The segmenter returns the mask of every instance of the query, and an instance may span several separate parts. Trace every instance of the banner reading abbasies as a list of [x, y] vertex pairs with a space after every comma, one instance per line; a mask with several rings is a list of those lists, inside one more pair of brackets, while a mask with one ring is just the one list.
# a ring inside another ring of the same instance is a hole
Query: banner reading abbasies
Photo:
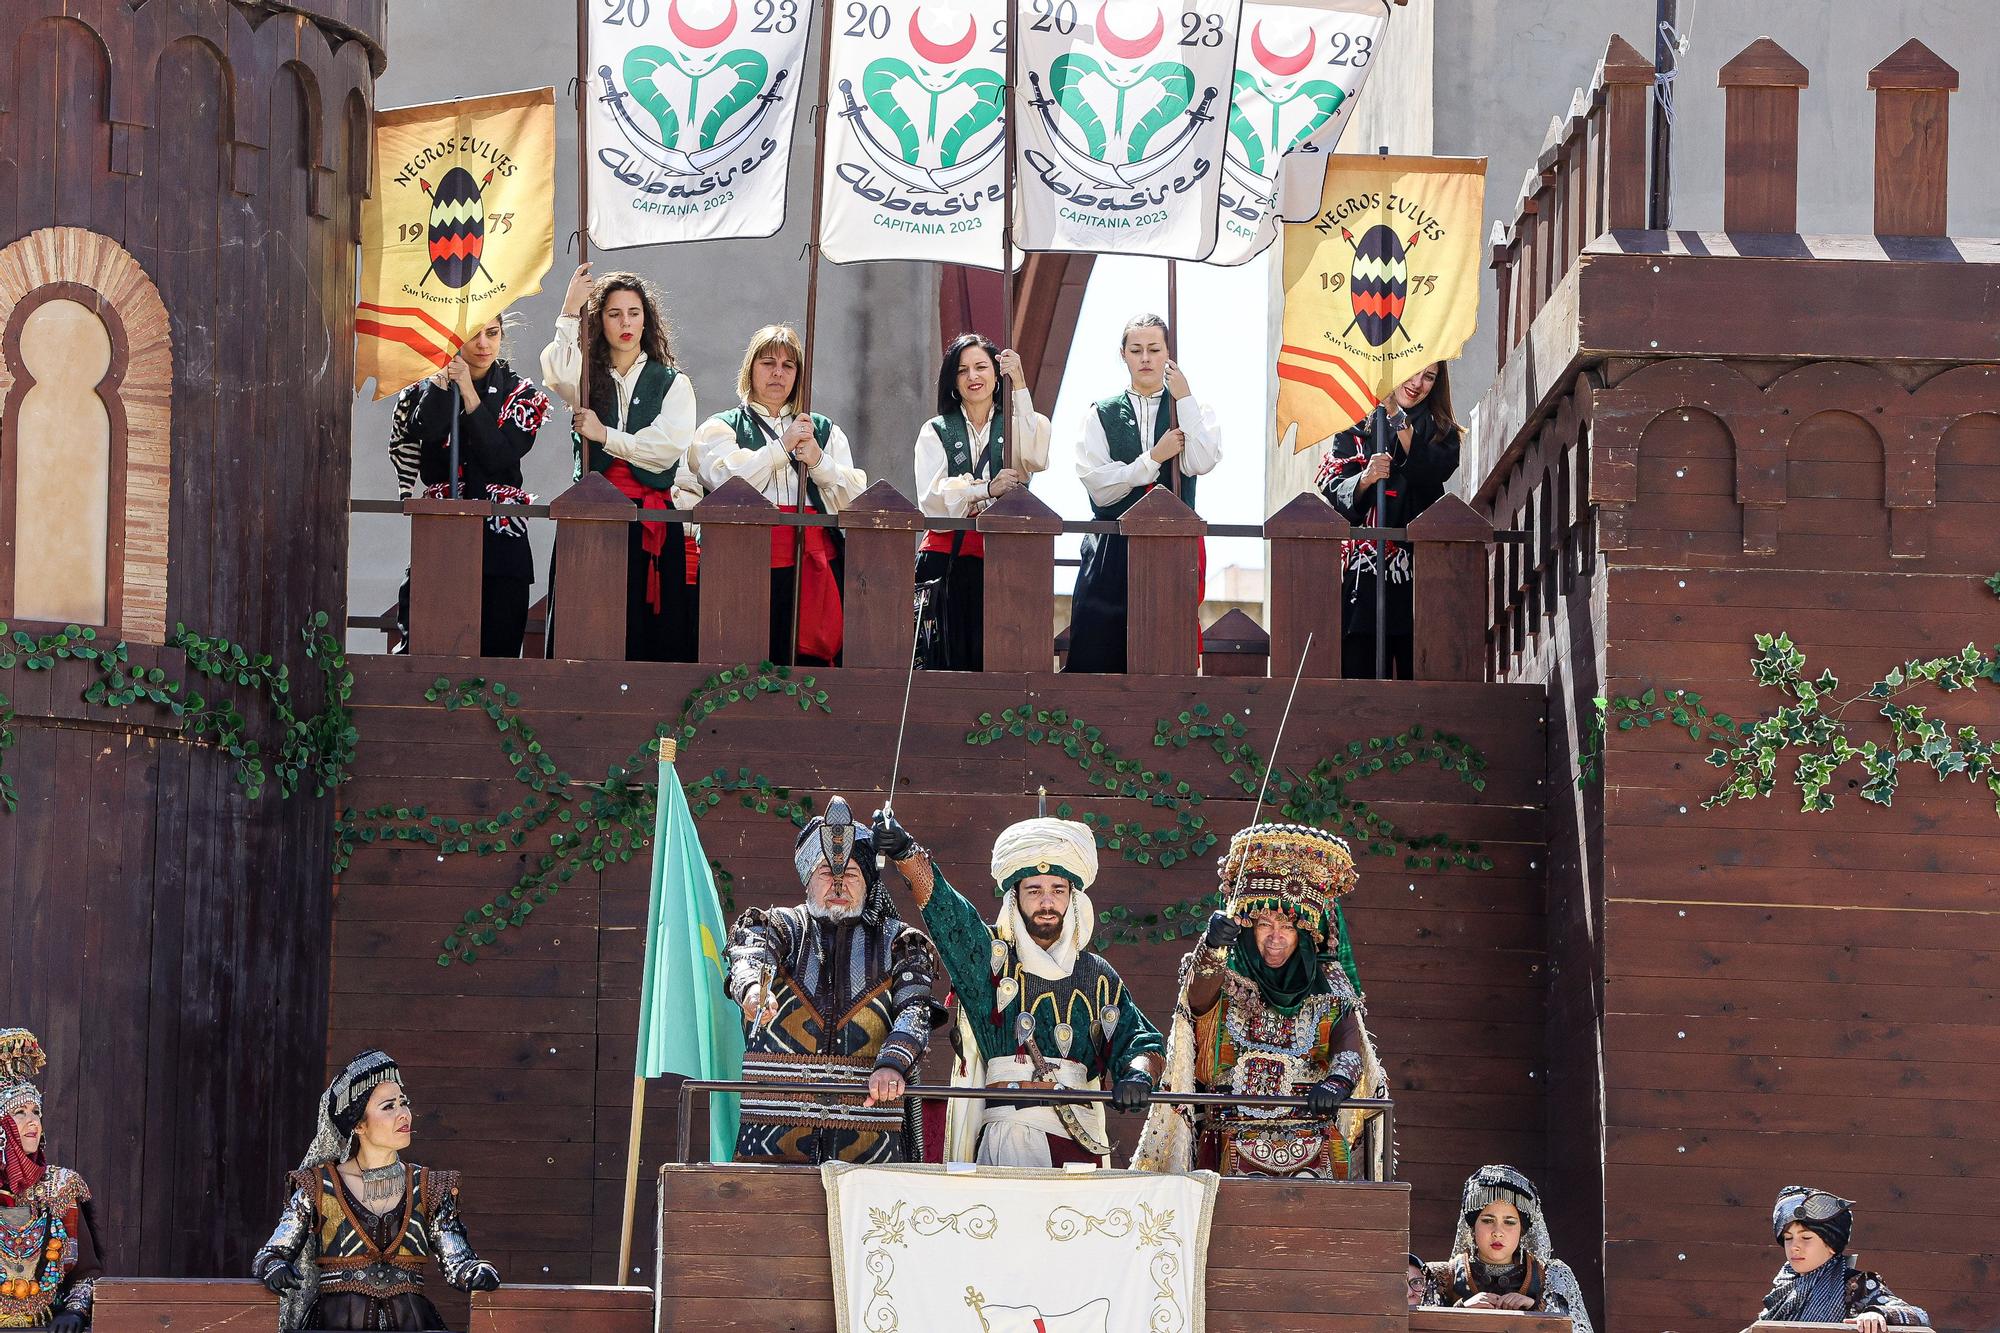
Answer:
[[1331, 153], [1353, 111], [1388, 22], [1389, 0], [1291, 0], [1290, 4], [1247, 0], [1243, 8], [1220, 201], [1220, 224], [1216, 246], [1206, 262], [1217, 265], [1238, 265], [1261, 253], [1276, 238], [1280, 166], [1289, 154]]
[[1239, 0], [1020, 0], [1017, 177], [1021, 195], [1020, 245], [1029, 250], [1118, 253], [1198, 260], [1215, 247], [1218, 193], [1236, 46]]
[[1003, 109], [1005, 0], [854, 0], [836, 9], [833, 27], [821, 235], [823, 255], [833, 262], [902, 259], [998, 268], [1001, 263], [1005, 130]]
[[590, 107], [587, 121], [590, 239], [603, 249], [692, 240], [769, 237], [782, 227], [793, 121], [799, 100], [811, 0], [612, 0], [593, 6], [589, 31]]

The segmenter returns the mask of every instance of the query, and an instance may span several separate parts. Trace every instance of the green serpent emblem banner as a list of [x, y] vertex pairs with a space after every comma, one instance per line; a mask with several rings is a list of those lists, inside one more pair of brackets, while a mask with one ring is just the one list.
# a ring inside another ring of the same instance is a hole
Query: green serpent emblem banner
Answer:
[[850, 0], [836, 10], [832, 25], [827, 155], [822, 183], [822, 252], [835, 263], [900, 258], [998, 269], [1001, 262], [1001, 201], [1004, 188], [1004, 103], [1006, 2], [999, 0]]
[[1243, 7], [1220, 200], [1220, 224], [1216, 247], [1207, 262], [1220, 265], [1241, 264], [1262, 251], [1275, 238], [1280, 209], [1280, 180], [1287, 158], [1292, 158], [1302, 179], [1310, 177], [1312, 200], [1318, 201], [1316, 169], [1339, 139], [1375, 57], [1388, 22], [1389, 0], [1324, 0], [1315, 4], [1249, 2]]
[[1113, 252], [1200, 260], [1213, 249], [1241, 0], [1025, 0], [1022, 7], [1021, 87], [1017, 91], [1023, 243], [1031, 249]]
[[589, 32], [590, 105], [586, 127], [591, 239], [607, 248], [688, 240], [769, 236], [782, 226], [793, 119], [799, 94], [810, 0], [606, 0], [594, 5]]

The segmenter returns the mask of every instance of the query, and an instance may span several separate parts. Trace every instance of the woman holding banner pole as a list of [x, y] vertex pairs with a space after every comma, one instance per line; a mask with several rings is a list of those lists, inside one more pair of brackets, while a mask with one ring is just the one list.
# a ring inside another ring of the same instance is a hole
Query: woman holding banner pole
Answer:
[[[1376, 413], [1335, 437], [1317, 476], [1320, 492], [1352, 525], [1403, 528], [1439, 499], [1459, 462], [1461, 432], [1452, 415], [1448, 373], [1443, 363], [1433, 363], [1400, 385], [1386, 401], [1389, 417], [1386, 449], [1373, 443]], [[1362, 539], [1343, 542], [1342, 676], [1361, 679], [1376, 678], [1376, 627], [1381, 624], [1387, 648], [1385, 678], [1411, 679], [1413, 675], [1413, 558], [1409, 544]], [[1386, 561], [1377, 558], [1378, 549], [1387, 550]], [[1386, 586], [1377, 582], [1386, 567]]]
[[[1168, 358], [1167, 322], [1152, 313], [1134, 317], [1121, 333], [1121, 353], [1131, 379], [1128, 389], [1094, 404], [1085, 412], [1075, 465], [1091, 500], [1093, 520], [1115, 521], [1157, 484], [1168, 484], [1191, 509], [1195, 501], [1195, 478], [1211, 472], [1221, 460], [1221, 441], [1213, 413], [1196, 401], [1181, 369]], [[1126, 540], [1122, 535], [1094, 533], [1085, 538], [1072, 605], [1067, 671], [1121, 673], [1126, 670]], [[1191, 621], [1199, 609], [1190, 607]]]
[[[1051, 429], [1049, 419], [1036, 412], [1017, 352], [999, 349], [979, 333], [960, 334], [945, 350], [937, 385], [937, 415], [920, 428], [915, 447], [915, 474], [921, 511], [932, 517], [964, 518], [976, 515], [997, 499], [1028, 484], [1030, 474], [1046, 469]], [[983, 665], [983, 539], [974, 531], [928, 532], [917, 560], [917, 587], [925, 601], [920, 626], [919, 664], [927, 669], [978, 671]], [[1010, 412], [997, 411], [1002, 383], [1014, 384]]]
[[[543, 375], [551, 390], [571, 406], [577, 477], [597, 471], [642, 509], [691, 508], [703, 493], [688, 454], [695, 431], [696, 399], [692, 382], [675, 364], [659, 296], [645, 279], [622, 271], [594, 279], [587, 261], [572, 276], [553, 340], [542, 352]], [[630, 525], [627, 571], [627, 660], [695, 661], [698, 609], [695, 581], [698, 553], [680, 523], [636, 522]]]
[[[866, 474], [853, 466], [850, 443], [842, 430], [822, 414], [802, 411], [800, 369], [805, 351], [796, 331], [788, 325], [769, 325], [753, 334], [738, 373], [739, 405], [707, 419], [696, 432], [694, 447], [702, 480], [713, 491], [735, 477], [746, 481], [785, 512], [837, 514], [853, 502], [868, 485]], [[839, 529], [827, 527], [772, 527], [771, 661], [819, 665], [836, 665], [842, 648], [841, 547]], [[798, 595], [796, 640], [792, 640], [794, 588]]]

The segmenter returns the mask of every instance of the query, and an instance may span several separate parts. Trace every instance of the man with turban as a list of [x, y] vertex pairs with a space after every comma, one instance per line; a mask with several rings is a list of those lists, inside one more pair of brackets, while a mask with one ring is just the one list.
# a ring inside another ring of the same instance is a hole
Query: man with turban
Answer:
[[877, 872], [869, 831], [855, 825], [845, 800], [835, 795], [796, 839], [794, 860], [807, 900], [796, 906], [745, 911], [732, 928], [726, 961], [728, 994], [744, 1011], [747, 1034], [743, 1076], [749, 1080], [850, 1083], [855, 1094], [828, 1100], [772, 1095], [743, 1097], [735, 1161], [756, 1163], [887, 1162], [905, 1158], [903, 1089], [926, 1052], [932, 1022], [937, 956], [927, 935], [902, 921]]
[[1345, 1179], [1379, 1173], [1355, 1172], [1350, 1152], [1375, 1112], [1339, 1109], [1352, 1096], [1380, 1096], [1386, 1085], [1365, 1024], [1362, 1001], [1345, 956], [1344, 936], [1335, 900], [1356, 886], [1357, 875], [1345, 841], [1316, 827], [1264, 822], [1238, 832], [1221, 861], [1224, 908], [1214, 913], [1197, 947], [1183, 958], [1169, 1045], [1167, 1090], [1306, 1098], [1305, 1110], [1153, 1106], [1133, 1164], [1136, 1169], [1173, 1172], [1204, 1169], [1235, 1175]]
[[1875, 1273], [1862, 1270], [1847, 1250], [1853, 1227], [1852, 1202], [1822, 1190], [1796, 1185], [1784, 1187], [1777, 1198], [1772, 1219], [1774, 1237], [1787, 1256], [1765, 1300], [1757, 1321], [1856, 1325], [1859, 1333], [1882, 1333], [1887, 1326], [1924, 1326], [1930, 1323], [1927, 1312], [1896, 1297]]
[[1005, 829], [994, 845], [990, 870], [1003, 896], [997, 919], [989, 925], [893, 816], [877, 811], [874, 828], [875, 843], [907, 879], [937, 943], [956, 995], [959, 1058], [952, 1081], [993, 1090], [985, 1101], [953, 1099], [947, 1110], [946, 1159], [1004, 1166], [1049, 1167], [1074, 1162], [1106, 1164], [1110, 1148], [1101, 1104], [1040, 1105], [1007, 1096], [1020, 1090], [1112, 1087], [1114, 1106], [1129, 1112], [1146, 1106], [1163, 1064], [1161, 1039], [1107, 961], [1088, 949], [1096, 916], [1087, 892], [1098, 870], [1094, 836], [1082, 823], [1052, 818], [1029, 819]]

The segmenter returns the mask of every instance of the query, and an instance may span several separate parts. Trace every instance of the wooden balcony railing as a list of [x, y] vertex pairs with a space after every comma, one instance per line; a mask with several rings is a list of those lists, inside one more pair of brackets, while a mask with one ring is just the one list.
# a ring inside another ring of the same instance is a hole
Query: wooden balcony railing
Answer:
[[[916, 547], [924, 530], [975, 530], [986, 537], [983, 613], [987, 672], [1049, 671], [1054, 661], [1055, 540], [1062, 533], [1121, 533], [1129, 539], [1128, 653], [1132, 675], [1194, 675], [1209, 654], [1232, 657], [1225, 674], [1292, 675], [1311, 636], [1305, 675], [1319, 680], [1339, 677], [1341, 623], [1340, 542], [1369, 536], [1412, 543], [1415, 554], [1416, 675], [1422, 681], [1484, 680], [1487, 551], [1521, 540], [1520, 533], [1498, 533], [1457, 497], [1444, 498], [1407, 529], [1353, 528], [1317, 495], [1300, 495], [1262, 525], [1208, 524], [1165, 491], [1155, 491], [1116, 522], [1065, 522], [1029, 491], [1014, 491], [973, 520], [928, 519], [888, 482], [877, 482], [838, 516], [785, 514], [746, 483], [733, 480], [689, 510], [640, 510], [602, 478], [592, 475], [546, 506], [498, 506], [482, 500], [352, 501], [353, 513], [404, 513], [411, 519], [409, 651], [419, 655], [477, 656], [479, 640], [482, 523], [492, 514], [554, 522], [555, 656], [584, 661], [619, 661], [625, 648], [626, 522], [672, 520], [701, 526], [701, 658], [710, 662], [757, 661], [769, 655], [770, 528], [833, 525], [844, 533], [845, 666], [901, 669], [911, 658]], [[1206, 535], [1268, 540], [1272, 575], [1267, 648], [1253, 643], [1247, 616], [1218, 623], [1219, 641], [1198, 651], [1192, 623], [1201, 598], [1199, 548]]]

